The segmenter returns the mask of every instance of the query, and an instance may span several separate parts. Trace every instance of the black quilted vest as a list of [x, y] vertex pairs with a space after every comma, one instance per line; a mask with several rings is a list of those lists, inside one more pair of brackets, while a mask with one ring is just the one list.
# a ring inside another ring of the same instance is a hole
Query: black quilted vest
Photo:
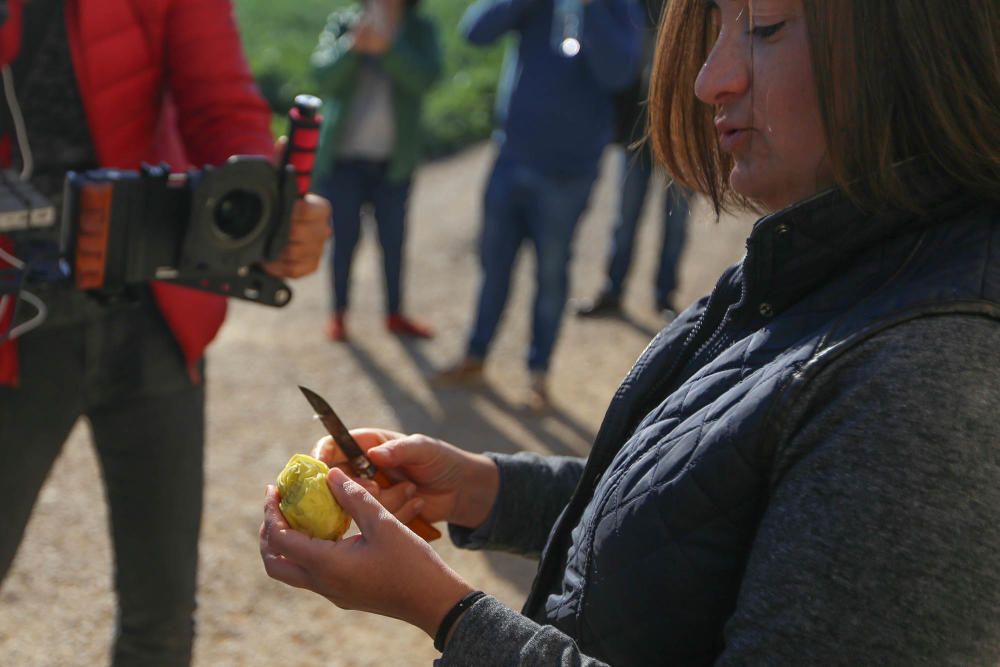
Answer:
[[862, 214], [837, 193], [828, 193], [757, 221], [748, 242], [746, 258], [723, 275], [713, 293], [686, 311], [651, 342], [616, 393], [600, 429], [580, 484], [550, 537], [523, 613], [572, 635], [584, 653], [615, 665], [710, 664], [722, 650], [723, 626], [733, 610], [754, 535], [772, 489], [781, 481], [785, 409], [818, 371], [844, 351], [876, 333], [913, 318], [943, 313], [977, 313], [1000, 319], [1000, 209], [962, 194], [944, 178], [920, 177], [931, 216]]

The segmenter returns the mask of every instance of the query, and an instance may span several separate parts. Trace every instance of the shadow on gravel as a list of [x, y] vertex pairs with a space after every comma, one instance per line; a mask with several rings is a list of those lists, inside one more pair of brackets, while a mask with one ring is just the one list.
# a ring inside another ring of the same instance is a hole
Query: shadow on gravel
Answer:
[[[408, 433], [422, 433], [451, 442], [471, 451], [491, 451], [513, 453], [529, 449], [526, 444], [497, 428], [486, 413], [498, 410], [547, 451], [555, 455], [584, 456], [588, 453], [595, 434], [556, 405], [544, 412], [535, 413], [503, 397], [488, 383], [465, 387], [429, 387], [440, 409], [440, 414], [433, 414], [418, 400], [380, 367], [366, 349], [352, 344], [348, 349], [358, 366], [383, 395], [385, 404], [391, 406], [402, 430]], [[420, 373], [426, 378], [433, 373], [433, 367], [417, 342], [403, 341], [403, 347]]]
[[[655, 328], [626, 313], [619, 319], [624, 323], [631, 327], [643, 336], [651, 340], [658, 334], [661, 329]], [[664, 320], [664, 326], [668, 323]]]

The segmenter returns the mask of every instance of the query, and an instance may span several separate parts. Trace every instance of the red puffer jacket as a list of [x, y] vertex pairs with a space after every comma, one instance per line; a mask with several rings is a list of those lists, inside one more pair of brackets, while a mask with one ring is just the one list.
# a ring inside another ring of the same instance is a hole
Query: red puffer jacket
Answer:
[[[184, 167], [185, 159], [193, 165], [218, 164], [234, 154], [272, 155], [269, 108], [258, 93], [244, 58], [229, 0], [65, 0], [65, 12], [72, 59], [95, 150], [101, 166], [134, 169], [144, 162], [168, 161], [174, 167]], [[164, 317], [174, 334], [192, 371], [224, 320], [226, 308], [224, 297], [161, 283], [153, 283], [154, 295]], [[10, 0], [10, 18], [0, 31], [0, 63], [11, 62], [18, 48], [22, 0]], [[16, 383], [17, 366], [0, 351], [0, 384]], [[8, 355], [12, 355], [12, 345], [6, 345]]]

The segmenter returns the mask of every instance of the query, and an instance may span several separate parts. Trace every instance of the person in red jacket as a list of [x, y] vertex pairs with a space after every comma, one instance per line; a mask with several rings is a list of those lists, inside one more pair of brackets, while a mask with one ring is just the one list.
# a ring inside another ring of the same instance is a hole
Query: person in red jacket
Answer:
[[[113, 660], [115, 665], [189, 665], [193, 642], [198, 533], [202, 507], [204, 416], [203, 351], [224, 320], [224, 298], [156, 282], [111, 298], [80, 292], [65, 282], [32, 287], [50, 311], [45, 324], [17, 340], [16, 361], [0, 368], [0, 578], [8, 572], [40, 489], [74, 423], [83, 415], [89, 421], [105, 484], [115, 553], [115, 583], [119, 606]], [[10, 0], [0, 32], [0, 61], [4, 81], [0, 91], [0, 161], [30, 176], [32, 185], [59, 205], [65, 171], [105, 167], [131, 169], [165, 160], [175, 167], [222, 163], [232, 154], [273, 154], [269, 109], [258, 93], [243, 56], [229, 0]], [[329, 204], [310, 194], [293, 211], [291, 241], [280, 260], [264, 268], [281, 277], [297, 277], [316, 270], [328, 232]], [[6, 346], [7, 360], [14, 360], [13, 347]]]

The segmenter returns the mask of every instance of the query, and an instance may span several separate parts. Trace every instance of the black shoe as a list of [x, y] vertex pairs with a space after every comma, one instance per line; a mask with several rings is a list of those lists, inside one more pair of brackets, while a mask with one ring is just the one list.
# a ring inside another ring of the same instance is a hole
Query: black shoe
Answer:
[[665, 300], [657, 300], [656, 308], [659, 313], [665, 320], [670, 321], [674, 319], [679, 312], [670, 299]]
[[605, 292], [601, 292], [596, 299], [582, 299], [577, 301], [574, 305], [575, 314], [579, 317], [602, 317], [621, 316], [622, 312], [620, 300], [618, 296]]

